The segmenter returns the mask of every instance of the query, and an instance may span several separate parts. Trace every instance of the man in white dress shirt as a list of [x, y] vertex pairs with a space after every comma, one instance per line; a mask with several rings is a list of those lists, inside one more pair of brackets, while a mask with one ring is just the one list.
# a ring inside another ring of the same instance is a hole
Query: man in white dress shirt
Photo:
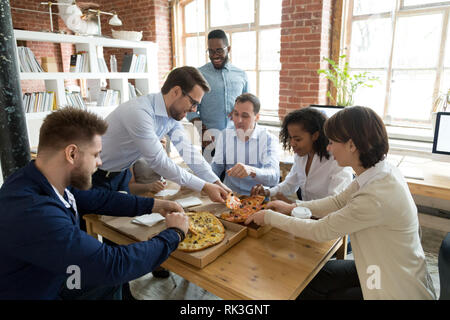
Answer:
[[234, 129], [232, 126], [222, 131], [216, 141], [214, 158], [211, 164], [212, 168], [216, 175], [220, 176], [225, 171], [224, 183], [235, 192], [242, 195], [250, 195], [253, 186], [257, 184], [261, 184], [269, 186], [275, 186], [279, 181], [280, 176], [279, 161], [279, 142], [277, 138], [271, 134], [265, 129], [258, 126], [257, 122], [259, 119], [260, 101], [255, 95], [248, 93], [244, 93], [236, 98], [234, 108], [231, 113]]
[[[186, 186], [196, 191], [204, 191], [213, 202], [224, 202], [229, 190], [213, 172], [210, 166], [193, 146], [179, 121], [185, 117], [187, 112], [195, 111], [205, 92], [209, 92], [209, 86], [204, 78], [196, 68], [186, 66], [172, 70], [159, 93], [145, 95], [121, 104], [106, 118], [109, 128], [102, 140], [103, 148], [101, 155], [103, 164], [93, 177], [94, 187], [118, 191], [125, 191], [129, 192], [128, 185], [131, 175], [129, 169], [136, 160], [142, 157], [146, 160], [150, 168], [160, 175], [181, 185]], [[167, 134], [186, 163], [196, 175], [190, 173], [173, 162], [168, 156], [159, 141]]]

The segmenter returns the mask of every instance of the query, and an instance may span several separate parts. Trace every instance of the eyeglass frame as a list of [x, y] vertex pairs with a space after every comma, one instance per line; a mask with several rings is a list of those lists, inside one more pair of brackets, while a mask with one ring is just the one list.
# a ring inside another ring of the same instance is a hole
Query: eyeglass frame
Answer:
[[[206, 51], [210, 56], [214, 56], [216, 54], [221, 55], [225, 53], [225, 50], [223, 50], [228, 48], [228, 46], [225, 46], [225, 47], [214, 49], [209, 49], [209, 47]], [[217, 50], [221, 50], [220, 52]]]
[[186, 96], [191, 100], [189, 101], [193, 104], [190, 106], [190, 110], [191, 110], [197, 107], [197, 106], [201, 103], [197, 101], [191, 97], [188, 93], [183, 90], [182, 89], [182, 93], [185, 97]]

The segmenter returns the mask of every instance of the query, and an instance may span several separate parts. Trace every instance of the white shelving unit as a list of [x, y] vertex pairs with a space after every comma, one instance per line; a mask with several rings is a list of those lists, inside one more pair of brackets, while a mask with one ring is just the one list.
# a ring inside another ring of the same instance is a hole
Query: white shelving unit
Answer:
[[[64, 80], [69, 79], [87, 79], [88, 87], [93, 86], [99, 86], [103, 78], [109, 81], [109, 88], [120, 91], [121, 104], [129, 99], [128, 83], [130, 79], [135, 80], [135, 85], [138, 90], [144, 94], [159, 91], [158, 76], [158, 65], [157, 54], [158, 48], [156, 43], [143, 41], [139, 42], [105, 38], [94, 36], [85, 36], [67, 35], [45, 32], [40, 32], [20, 30], [14, 30], [15, 40], [61, 43], [70, 43], [75, 45], [77, 51], [84, 51], [88, 52], [89, 58], [89, 65], [91, 72], [76, 73], [68, 72], [33, 73], [27, 72], [20, 73], [20, 80], [43, 80], [47, 91], [55, 91], [57, 105], [61, 106], [66, 104], [65, 95]], [[107, 73], [100, 73], [98, 65], [98, 57], [103, 57], [103, 48], [128, 48], [133, 50], [133, 53], [146, 55], [146, 72], [142, 73], [125, 73], [121, 72]], [[37, 146], [38, 142], [38, 133], [43, 120], [50, 112], [40, 112], [36, 113], [27, 113], [27, 121], [28, 133], [31, 146]], [[88, 107], [88, 111], [94, 111], [105, 118], [115, 107]]]

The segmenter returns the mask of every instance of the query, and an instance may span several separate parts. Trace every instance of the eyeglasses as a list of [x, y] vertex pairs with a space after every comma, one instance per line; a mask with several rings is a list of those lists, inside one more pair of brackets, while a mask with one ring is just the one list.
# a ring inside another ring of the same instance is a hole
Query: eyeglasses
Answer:
[[197, 106], [201, 103], [197, 101], [192, 98], [189, 94], [184, 91], [182, 91], [183, 95], [188, 97], [191, 103], [191, 107], [190, 108], [191, 110], [197, 107]]
[[221, 55], [225, 53], [225, 49], [227, 48], [226, 46], [222, 48], [212, 49], [207, 49], [206, 52], [207, 53], [211, 56], [214, 56], [216, 54]]

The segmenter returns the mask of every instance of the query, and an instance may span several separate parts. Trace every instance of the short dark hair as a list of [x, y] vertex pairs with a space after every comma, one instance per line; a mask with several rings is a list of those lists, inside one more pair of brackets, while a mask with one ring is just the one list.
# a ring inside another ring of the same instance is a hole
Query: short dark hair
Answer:
[[188, 66], [185, 66], [173, 69], [168, 75], [161, 89], [162, 94], [167, 94], [172, 88], [179, 85], [184, 92], [188, 93], [192, 90], [195, 85], [199, 85], [203, 90], [205, 92], [209, 92], [210, 88], [209, 84], [203, 76], [196, 68]]
[[222, 39], [225, 45], [228, 46], [229, 46], [229, 42], [225, 32], [224, 31], [220, 29], [215, 29], [217, 30], [212, 30], [208, 35], [208, 40], [211, 39]]
[[335, 114], [326, 121], [325, 126], [325, 132], [328, 138], [333, 141], [344, 143], [351, 139], [360, 153], [360, 160], [363, 167], [367, 169], [373, 166], [377, 163], [385, 158], [389, 150], [389, 145], [387, 132], [383, 122], [379, 115], [370, 108], [358, 106], [347, 107]]
[[324, 124], [327, 119], [326, 115], [316, 109], [308, 107], [290, 112], [284, 119], [280, 133], [280, 139], [285, 150], [291, 150], [290, 139], [288, 129], [288, 125], [295, 124], [300, 126], [311, 135], [319, 131], [319, 135], [317, 139], [313, 144], [313, 151], [319, 155], [321, 161], [323, 156], [327, 159], [331, 158], [329, 152], [328, 154], [327, 147], [329, 142], [323, 130]]
[[92, 141], [95, 135], [101, 135], [105, 134], [108, 127], [107, 122], [95, 114], [87, 111], [71, 107], [66, 107], [50, 113], [44, 120], [40, 129], [38, 151], [46, 149], [47, 150], [59, 150], [64, 148], [71, 143], [88, 143]]
[[244, 93], [237, 97], [235, 101], [235, 105], [237, 103], [243, 103], [249, 101], [253, 104], [253, 110], [255, 115], [259, 113], [260, 109], [260, 101], [258, 97], [250, 93]]

